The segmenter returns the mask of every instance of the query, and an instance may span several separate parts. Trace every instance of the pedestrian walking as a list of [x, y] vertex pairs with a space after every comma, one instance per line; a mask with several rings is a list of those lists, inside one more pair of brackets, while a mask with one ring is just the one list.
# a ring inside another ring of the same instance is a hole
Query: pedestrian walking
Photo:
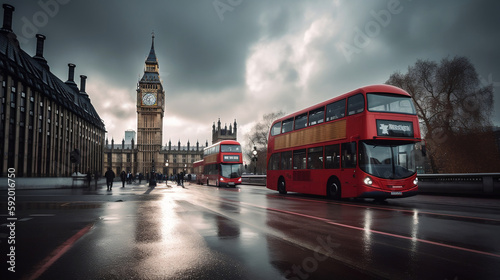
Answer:
[[90, 190], [90, 185], [92, 177], [92, 175], [90, 171], [91, 170], [88, 170], [86, 175], [87, 185], [87, 186]]
[[131, 172], [128, 172], [127, 177], [127, 183], [130, 184], [132, 183], [132, 176]]
[[107, 186], [107, 190], [110, 191], [111, 191], [113, 183], [114, 177], [115, 179], [115, 174], [112, 170], [111, 167], [108, 167], [108, 169], [106, 173], [105, 174]]
[[120, 175], [120, 176], [122, 183], [122, 188], [126, 187], [125, 186], [125, 182], [127, 178], [127, 173], [126, 175], [125, 171], [122, 171]]
[[99, 175], [98, 171], [95, 171], [94, 175], [95, 185], [95, 190], [97, 190], [97, 185], [99, 177]]

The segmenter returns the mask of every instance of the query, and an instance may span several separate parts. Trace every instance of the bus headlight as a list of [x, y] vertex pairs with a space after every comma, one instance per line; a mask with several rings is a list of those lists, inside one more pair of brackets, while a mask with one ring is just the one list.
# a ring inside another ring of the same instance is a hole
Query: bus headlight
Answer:
[[224, 180], [224, 178], [222, 177], [220, 177], [220, 181], [223, 182]]
[[370, 177], [366, 177], [364, 180], [364, 183], [367, 185], [372, 185], [373, 183], [372, 179]]
[[242, 178], [240, 177], [238, 180], [238, 182], [242, 182]]
[[417, 185], [418, 183], [418, 178], [415, 178], [413, 182], [414, 185]]

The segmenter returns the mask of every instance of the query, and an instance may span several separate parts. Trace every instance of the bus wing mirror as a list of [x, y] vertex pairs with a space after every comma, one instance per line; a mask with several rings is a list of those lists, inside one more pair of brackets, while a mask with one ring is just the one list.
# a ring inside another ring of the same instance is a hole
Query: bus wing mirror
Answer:
[[422, 156], [425, 157], [426, 157], [427, 151], [426, 152], [426, 147], [427, 146], [423, 145], [421, 147]]

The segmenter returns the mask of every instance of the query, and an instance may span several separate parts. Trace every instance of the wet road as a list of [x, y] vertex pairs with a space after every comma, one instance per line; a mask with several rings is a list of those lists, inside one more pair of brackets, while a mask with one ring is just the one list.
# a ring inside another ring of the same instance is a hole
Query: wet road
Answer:
[[[143, 185], [128, 185], [124, 190], [115, 186], [111, 193], [102, 188], [96, 191], [68, 190], [18, 191], [16, 199], [18, 203], [16, 233], [16, 260], [17, 272], [5, 274], [7, 267], [3, 266], [1, 272], [10, 278], [69, 279], [455, 279], [500, 279], [500, 204], [498, 199], [429, 196], [423, 195], [377, 204], [370, 201], [333, 201], [320, 197], [295, 194], [281, 195], [259, 186], [243, 186], [232, 189], [188, 185], [184, 188], [160, 184], [156, 189], [150, 189]], [[7, 227], [1, 226], [2, 261], [6, 256]], [[2, 210], [6, 200], [2, 197]]]

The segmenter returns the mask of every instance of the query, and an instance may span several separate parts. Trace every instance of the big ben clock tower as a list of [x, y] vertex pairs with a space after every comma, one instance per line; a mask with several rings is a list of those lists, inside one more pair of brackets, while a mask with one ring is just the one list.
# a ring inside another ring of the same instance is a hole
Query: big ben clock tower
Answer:
[[144, 75], [138, 83], [137, 92], [137, 145], [138, 153], [137, 155], [138, 171], [145, 175], [151, 171], [153, 162], [158, 169], [159, 159], [159, 153], [162, 147], [163, 121], [165, 102], [165, 95], [159, 74], [159, 67], [154, 48], [154, 36], [153, 34], [151, 49], [145, 63]]

